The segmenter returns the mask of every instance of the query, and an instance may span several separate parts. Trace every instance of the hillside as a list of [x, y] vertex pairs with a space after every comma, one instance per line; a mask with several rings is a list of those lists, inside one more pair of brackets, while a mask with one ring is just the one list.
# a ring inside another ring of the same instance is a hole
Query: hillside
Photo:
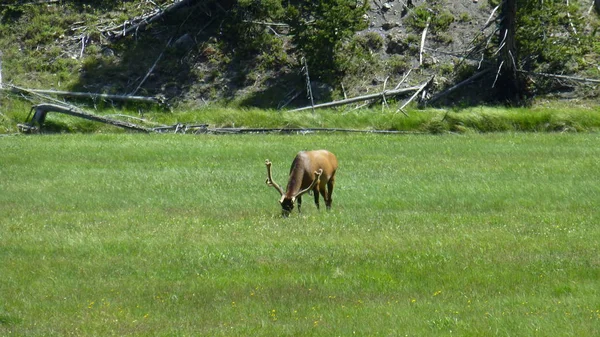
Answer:
[[[300, 54], [294, 50], [287, 25], [276, 22], [247, 22], [257, 41], [240, 41], [243, 37], [232, 34], [231, 23], [236, 19], [234, 1], [185, 1], [184, 5], [171, 10], [172, 0], [112, 2], [63, 1], [21, 2], [8, 1], [0, 8], [2, 19], [0, 43], [3, 82], [21, 87], [97, 93], [159, 97], [176, 107], [199, 107], [215, 103], [272, 108], [302, 106], [309, 103], [306, 91], [306, 74], [302, 69]], [[344, 76], [336, 82], [314, 75], [311, 86], [316, 103], [392, 89], [398, 85], [402, 87], [420, 85], [435, 75], [435, 85], [428, 94], [438, 92], [470, 76], [482, 62], [495, 62], [488, 51], [495, 49], [493, 15], [496, 2], [481, 1], [449, 0], [430, 3], [422, 1], [376, 1], [369, 1], [367, 13], [363, 17], [367, 27], [349, 38]], [[446, 97], [442, 104], [468, 105], [488, 101], [496, 75], [492, 72], [452, 96]], [[598, 84], [561, 79], [543, 85], [537, 94], [559, 93], [565, 97], [594, 98], [599, 96]], [[564, 75], [595, 79], [600, 78], [598, 46], [594, 46], [576, 61]], [[584, 22], [582, 34], [595, 37], [599, 19], [586, 2], [572, 2], [572, 6], [578, 6], [579, 20]], [[0, 98], [5, 108], [14, 97], [4, 92]], [[428, 31], [423, 40], [424, 18], [429, 17]], [[570, 37], [567, 25], [563, 30], [554, 34]], [[531, 81], [540, 84], [548, 79], [531, 77]], [[144, 20], [152, 22], [147, 25], [135, 26]], [[105, 104], [95, 101], [94, 106]]]

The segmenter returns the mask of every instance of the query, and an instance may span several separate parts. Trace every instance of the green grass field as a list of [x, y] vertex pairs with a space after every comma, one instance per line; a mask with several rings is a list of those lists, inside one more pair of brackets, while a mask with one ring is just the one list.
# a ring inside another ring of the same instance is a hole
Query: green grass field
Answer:
[[[0, 138], [0, 336], [512, 336], [600, 336], [600, 196], [600, 134], [508, 134], [402, 136], [346, 135], [341, 134], [212, 136], [102, 134], [86, 135], [22, 136]], [[297, 150], [326, 148], [337, 154], [340, 164], [331, 212], [317, 211], [310, 197], [303, 203], [303, 213], [281, 219], [277, 191], [265, 185], [265, 158], [272, 160], [274, 179], [284, 186], [290, 164]]]

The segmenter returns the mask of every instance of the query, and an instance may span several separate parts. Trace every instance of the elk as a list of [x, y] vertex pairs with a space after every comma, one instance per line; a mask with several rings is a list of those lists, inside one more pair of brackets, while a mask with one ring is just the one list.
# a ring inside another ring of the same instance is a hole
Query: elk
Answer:
[[298, 203], [298, 212], [300, 213], [302, 201], [302, 195], [310, 191], [314, 192], [314, 198], [317, 209], [319, 209], [319, 193], [323, 196], [327, 210], [330, 210], [332, 202], [332, 196], [335, 180], [335, 175], [338, 165], [336, 156], [332, 153], [326, 150], [317, 150], [313, 151], [302, 151], [297, 154], [292, 163], [291, 167], [286, 192], [276, 183], [272, 180], [271, 167], [272, 163], [267, 159], [265, 162], [267, 169], [267, 175], [266, 184], [275, 188], [281, 195], [280, 203], [282, 208], [282, 216], [287, 217], [293, 209], [296, 199]]

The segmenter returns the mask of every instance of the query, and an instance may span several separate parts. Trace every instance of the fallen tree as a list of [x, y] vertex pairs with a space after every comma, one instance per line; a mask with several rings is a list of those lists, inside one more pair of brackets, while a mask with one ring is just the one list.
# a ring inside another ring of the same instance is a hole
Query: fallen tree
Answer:
[[39, 132], [41, 129], [49, 112], [55, 112], [69, 115], [85, 119], [104, 123], [131, 130], [145, 132], [151, 132], [154, 130], [144, 127], [135, 124], [112, 119], [100, 116], [83, 111], [74, 107], [65, 106], [54, 104], [40, 104], [32, 107], [32, 111], [34, 113], [30, 121], [28, 123], [29, 115], [24, 124], [19, 124], [18, 126], [21, 131], [27, 133], [32, 133]]
[[35, 89], [23, 88], [10, 84], [5, 85], [14, 93], [22, 93], [20, 92], [46, 95], [50, 95], [70, 97], [86, 98], [93, 99], [102, 99], [118, 101], [126, 101], [142, 103], [164, 104], [164, 100], [157, 97], [149, 97], [129, 95], [121, 95], [109, 94], [93, 93], [79, 92], [63, 91], [40, 89]]
[[311, 109], [331, 107], [339, 106], [361, 101], [365, 101], [375, 99], [383, 99], [386, 97], [409, 93], [410, 92], [416, 91], [422, 88], [422, 85], [412, 87], [399, 89], [389, 90], [385, 90], [378, 93], [360, 96], [342, 100], [319, 104], [313, 106], [309, 106], [291, 110], [289, 111], [294, 112], [301, 111]]

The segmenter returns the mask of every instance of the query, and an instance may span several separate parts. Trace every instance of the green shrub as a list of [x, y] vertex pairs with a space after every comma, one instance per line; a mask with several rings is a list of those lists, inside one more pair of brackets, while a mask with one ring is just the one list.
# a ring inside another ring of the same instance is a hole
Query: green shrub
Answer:
[[407, 19], [407, 25], [414, 31], [422, 31], [427, 26], [427, 22], [429, 19], [429, 28], [434, 35], [440, 32], [447, 31], [450, 26], [454, 21], [454, 17], [450, 11], [446, 9], [440, 4], [429, 5], [427, 2], [417, 7], [415, 7]]
[[518, 52], [526, 70], [550, 72], [550, 73], [575, 72], [581, 67], [579, 61], [581, 57], [591, 51], [594, 45], [594, 35], [582, 34], [586, 23], [581, 15], [577, 13], [578, 6], [568, 5], [561, 1], [547, 1], [542, 4], [534, 1], [519, 0], [517, 6], [518, 25], [516, 35]]
[[379, 51], [383, 48], [384, 42], [383, 37], [379, 34], [375, 32], [368, 32], [358, 36], [354, 38], [355, 42], [361, 45], [362, 49], [374, 51], [376, 52]]
[[295, 5], [290, 5], [287, 9], [286, 20], [290, 27], [290, 31], [296, 50], [305, 56], [312, 76], [324, 82], [333, 83], [338, 82], [342, 77], [347, 69], [347, 57], [342, 56], [339, 52], [356, 31], [366, 28], [366, 23], [363, 18], [368, 6], [368, 1], [363, 2], [362, 6], [357, 6], [357, 2], [350, 0], [336, 0], [310, 1], [298, 1]]
[[386, 63], [386, 67], [388, 71], [389, 72], [398, 74], [406, 72], [410, 67], [410, 61], [408, 57], [407, 56], [399, 55], [391, 55], [388, 59]]
[[462, 12], [459, 16], [458, 21], [463, 23], [471, 21], [471, 17], [469, 13], [467, 12]]

